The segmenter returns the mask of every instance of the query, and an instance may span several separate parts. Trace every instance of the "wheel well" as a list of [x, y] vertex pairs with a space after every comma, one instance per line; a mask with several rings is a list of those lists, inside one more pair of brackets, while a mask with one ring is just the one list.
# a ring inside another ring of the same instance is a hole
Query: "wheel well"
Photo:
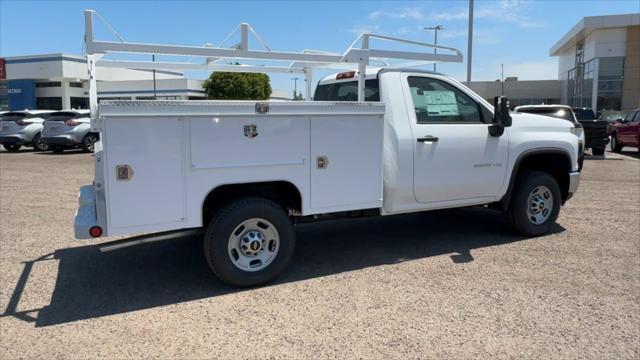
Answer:
[[541, 152], [534, 152], [526, 154], [517, 160], [512, 173], [509, 187], [507, 192], [500, 202], [505, 210], [508, 206], [518, 177], [522, 172], [529, 170], [534, 170], [546, 172], [553, 176], [558, 183], [561, 191], [562, 202], [566, 201], [569, 195], [569, 174], [572, 170], [570, 158], [565, 152], [560, 150], [556, 151], [547, 151]]
[[286, 210], [298, 212], [302, 212], [302, 201], [300, 193], [296, 186], [289, 182], [285, 181], [273, 181], [267, 182], [222, 185], [211, 190], [205, 199], [202, 207], [203, 225], [206, 225], [213, 215], [222, 207], [232, 201], [242, 197], [253, 196], [265, 198], [274, 202], [280, 205]]

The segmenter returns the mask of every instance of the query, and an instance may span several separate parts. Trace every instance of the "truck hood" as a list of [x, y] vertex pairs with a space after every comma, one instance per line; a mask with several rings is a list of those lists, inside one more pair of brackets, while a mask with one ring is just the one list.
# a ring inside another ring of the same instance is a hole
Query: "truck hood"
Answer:
[[512, 112], [510, 114], [512, 118], [512, 126], [519, 128], [538, 131], [553, 131], [570, 132], [570, 129], [576, 126], [572, 122], [565, 120], [542, 115], [526, 113]]

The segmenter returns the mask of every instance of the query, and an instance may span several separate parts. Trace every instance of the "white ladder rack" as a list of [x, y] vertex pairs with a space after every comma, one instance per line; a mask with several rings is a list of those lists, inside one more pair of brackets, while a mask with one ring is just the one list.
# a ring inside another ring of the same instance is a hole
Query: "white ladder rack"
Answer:
[[[353, 43], [341, 54], [311, 50], [304, 50], [300, 53], [272, 51], [248, 23], [241, 23], [225, 40], [229, 39], [239, 29], [240, 41], [230, 47], [190, 46], [151, 44], [126, 42], [116, 33], [121, 42], [94, 40], [93, 27], [94, 14], [101, 18], [111, 30], [116, 32], [95, 10], [85, 10], [85, 40], [89, 79], [89, 92], [91, 117], [95, 118], [97, 111], [96, 67], [113, 67], [135, 69], [198, 70], [236, 72], [285, 73], [303, 74], [306, 79], [307, 100], [310, 100], [313, 73], [313, 69], [352, 69], [357, 64], [358, 76], [358, 101], [364, 101], [364, 84], [366, 68], [371, 60], [382, 63], [390, 67], [413, 67], [439, 62], [462, 62], [463, 58], [461, 52], [454, 48], [383, 35], [366, 33], [359, 35]], [[100, 59], [108, 53], [155, 54], [205, 58], [202, 63], [105, 60]], [[369, 46], [372, 39], [419, 47], [422, 51], [402, 51], [377, 49]], [[221, 62], [231, 59], [263, 60], [267, 61], [285, 63], [280, 65], [234, 65]], [[249, 50], [249, 37], [251, 33], [262, 46], [261, 50]], [[405, 60], [410, 61], [391, 66], [388, 60]], [[424, 52], [424, 48], [443, 50], [445, 53]]]

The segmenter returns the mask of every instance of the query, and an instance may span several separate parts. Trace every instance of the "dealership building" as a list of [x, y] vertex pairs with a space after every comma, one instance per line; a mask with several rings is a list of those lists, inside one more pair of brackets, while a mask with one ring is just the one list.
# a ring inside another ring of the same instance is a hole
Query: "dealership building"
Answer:
[[[7, 57], [0, 61], [1, 73], [5, 79], [0, 80], [0, 110], [88, 108], [88, 74], [86, 60], [83, 56], [64, 54], [46, 54], [29, 56]], [[153, 71], [112, 68], [100, 68], [97, 73], [98, 99], [154, 99], [154, 94], [157, 99], [183, 100], [188, 99], [203, 99], [205, 95], [201, 80], [193, 80], [185, 78], [182, 73], [162, 70]]]
[[561, 83], [561, 102], [575, 107], [589, 107], [598, 111], [615, 110], [630, 111], [640, 106], [640, 13], [618, 15], [585, 17], [565, 34], [550, 50], [550, 55], [559, 57], [558, 77]]

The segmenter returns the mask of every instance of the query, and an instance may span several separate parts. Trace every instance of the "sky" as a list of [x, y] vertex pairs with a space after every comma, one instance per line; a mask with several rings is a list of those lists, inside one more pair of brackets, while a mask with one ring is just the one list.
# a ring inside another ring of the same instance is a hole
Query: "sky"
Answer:
[[[368, 32], [395, 36], [418, 41], [433, 42], [434, 32], [423, 27], [444, 26], [438, 35], [438, 44], [459, 49], [464, 54], [464, 63], [439, 64], [437, 70], [461, 80], [466, 78], [468, 0], [434, 1], [244, 1], [223, 2], [219, 1], [15, 1], [0, 0], [0, 57], [50, 53], [82, 54], [84, 50], [83, 43], [84, 26], [83, 9], [97, 10], [126, 41], [201, 46], [207, 43], [218, 45], [241, 22], [249, 23], [273, 50], [298, 52], [304, 48], [342, 53], [360, 32]], [[501, 77], [500, 66], [504, 63], [504, 76], [516, 76], [522, 80], [557, 79], [557, 58], [549, 56], [549, 48], [583, 17], [590, 16], [640, 12], [640, 0], [599, 1], [591, 0], [505, 0], [501, 1], [475, 0], [472, 80], [495, 80]], [[293, 87], [292, 75], [271, 75], [272, 88], [290, 94]], [[105, 25], [96, 22], [96, 40], [117, 40]], [[205, 78], [207, 73], [188, 73], [191, 78]], [[254, 40], [249, 47], [260, 48]], [[376, 44], [382, 48], [390, 48], [385, 43]], [[298, 89], [305, 85], [298, 81]]]

